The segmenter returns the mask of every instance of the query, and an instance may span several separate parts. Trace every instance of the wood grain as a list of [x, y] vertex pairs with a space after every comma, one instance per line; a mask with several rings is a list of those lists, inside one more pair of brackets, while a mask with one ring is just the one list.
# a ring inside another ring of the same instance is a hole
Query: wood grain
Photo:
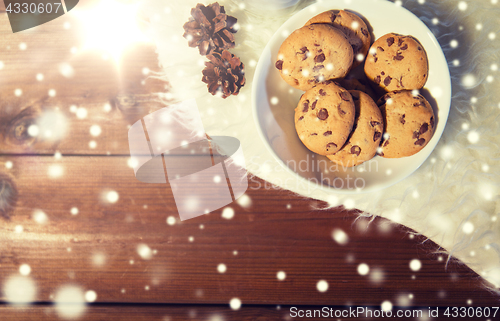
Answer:
[[[74, 14], [69, 13], [60, 18], [24, 32], [12, 35], [6, 14], [0, 14], [0, 60], [5, 66], [0, 72], [0, 153], [35, 154], [53, 154], [58, 151], [64, 154], [128, 154], [127, 126], [149, 113], [164, 106], [155, 93], [165, 92], [169, 84], [154, 78], [147, 70], [159, 71], [158, 63], [154, 45], [150, 43], [139, 43], [127, 48], [118, 62], [106, 57], [107, 53], [99, 50], [84, 50], [82, 23]], [[43, 131], [35, 138], [28, 135], [27, 130], [30, 124], [36, 123], [49, 112], [59, 112], [65, 120], [66, 129], [60, 140], [47, 137]], [[100, 125], [103, 132], [100, 137], [92, 137], [89, 132], [91, 125]], [[71, 106], [87, 110], [87, 116], [82, 119], [70, 110]], [[74, 71], [70, 78], [61, 73], [61, 68], [68, 66]], [[97, 143], [95, 148], [88, 147], [91, 140]], [[57, 93], [54, 97], [48, 95], [51, 88]], [[23, 91], [19, 97], [14, 94], [17, 89]], [[43, 75], [43, 81], [36, 80], [39, 74]], [[70, 25], [69, 30], [63, 27], [65, 23]], [[20, 49], [21, 44], [26, 46], [25, 50]], [[84, 5], [79, 4], [75, 11]]]
[[[232, 220], [221, 218], [221, 210], [170, 226], [165, 222], [169, 216], [177, 217], [173, 196], [167, 184], [145, 184], [136, 180], [124, 157], [67, 157], [57, 160], [52, 157], [5, 156], [0, 158], [0, 163], [13, 162], [12, 174], [19, 189], [18, 203], [9, 221], [1, 225], [1, 247], [9, 250], [2, 252], [0, 280], [15, 274], [21, 264], [26, 263], [33, 267], [32, 275], [39, 287], [38, 300], [47, 301], [63, 284], [74, 283], [98, 293], [100, 302], [213, 303], [227, 303], [233, 297], [238, 297], [246, 304], [283, 304], [378, 305], [385, 300], [396, 301], [413, 293], [412, 305], [423, 306], [461, 304], [472, 298], [476, 304], [491, 305], [496, 301], [494, 296], [480, 290], [481, 283], [470, 270], [452, 261], [445, 271], [445, 261], [430, 253], [438, 248], [432, 241], [418, 245], [424, 238], [410, 239], [406, 231], [379, 218], [367, 228], [367, 221], [361, 219], [354, 224], [355, 214], [337, 209], [321, 211], [311, 209], [312, 203], [321, 208], [324, 204], [300, 199], [287, 192], [264, 189], [265, 182], [252, 178], [247, 194], [253, 203], [249, 209], [235, 204], [229, 205], [236, 213]], [[349, 235], [349, 243], [343, 247], [332, 240], [332, 231], [338, 227]], [[142, 260], [137, 251], [138, 244], [145, 244], [157, 252], [151, 260]], [[358, 275], [357, 268], [360, 263], [367, 263], [375, 273], [371, 277]], [[103, 197], [111, 189], [119, 194], [119, 201], [110, 205]], [[419, 258], [424, 266], [417, 273], [409, 270], [409, 261]], [[38, 224], [32, 216], [39, 209], [47, 215], [47, 224]], [[324, 293], [317, 292], [316, 283], [326, 279], [331, 290]], [[48, 175], [52, 166], [61, 166], [62, 177], [52, 178]], [[101, 254], [105, 258], [106, 264], [98, 267], [91, 262]], [[277, 281], [276, 272], [286, 271], [286, 281]], [[220, 263], [227, 265], [227, 272], [223, 274], [216, 272]], [[75, 216], [70, 214], [71, 207], [78, 207], [79, 213]], [[25, 229], [21, 234], [14, 231], [19, 224]], [[380, 282], [372, 279], [380, 274]]]
[[[222, 321], [237, 320], [244, 321], [284, 320], [287, 314], [285, 310], [277, 310], [276, 307], [245, 307], [238, 311], [233, 311], [227, 306], [209, 306], [183, 305], [179, 306], [175, 305], [157, 306], [153, 305], [145, 306], [118, 306], [90, 306], [86, 308], [83, 314], [78, 320], [83, 321], [103, 320], [110, 321], [118, 320], [123, 321], [150, 321], [154, 320], [159, 321], [196, 320]], [[16, 321], [32, 320], [43, 321], [51, 321], [59, 319], [57, 309], [52, 306], [32, 306], [26, 309], [18, 309], [11, 307], [0, 307], [0, 312], [5, 320]]]

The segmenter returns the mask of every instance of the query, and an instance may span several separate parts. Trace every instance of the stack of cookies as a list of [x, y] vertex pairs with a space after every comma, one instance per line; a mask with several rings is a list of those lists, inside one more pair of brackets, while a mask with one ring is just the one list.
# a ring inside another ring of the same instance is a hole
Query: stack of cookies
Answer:
[[[305, 91], [295, 110], [295, 127], [300, 140], [310, 150], [346, 167], [356, 166], [371, 159], [377, 154], [387, 158], [409, 157], [423, 149], [433, 135], [435, 123], [433, 111], [429, 103], [418, 91], [426, 84], [428, 73], [428, 62], [425, 50], [418, 40], [411, 36], [404, 36], [392, 33], [382, 36], [371, 45], [371, 35], [366, 22], [354, 13], [342, 10], [330, 10], [313, 17], [301, 28], [294, 31], [281, 45], [275, 65], [284, 81], [295, 88]], [[364, 63], [363, 78], [353, 77], [351, 71]]]

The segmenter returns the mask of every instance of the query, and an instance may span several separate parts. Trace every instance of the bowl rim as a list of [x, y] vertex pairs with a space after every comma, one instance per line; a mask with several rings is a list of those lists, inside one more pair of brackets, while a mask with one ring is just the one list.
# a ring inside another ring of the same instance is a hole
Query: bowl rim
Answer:
[[[257, 129], [260, 138], [272, 156], [285, 171], [291, 174], [303, 183], [312, 185], [317, 189], [330, 193], [344, 194], [346, 195], [371, 193], [383, 190], [396, 184], [406, 179], [415, 173], [429, 157], [432, 154], [439, 142], [445, 129], [451, 107], [452, 86], [451, 81], [451, 77], [448, 64], [442, 48], [435, 36], [425, 24], [414, 14], [409, 10], [392, 2], [384, 0], [372, 0], [379, 5], [389, 7], [393, 10], [401, 10], [410, 16], [419, 27], [424, 29], [432, 42], [439, 49], [434, 59], [446, 69], [445, 83], [441, 84], [444, 90], [445, 104], [438, 104], [439, 109], [446, 108], [446, 117], [438, 121], [444, 121], [444, 125], [440, 129], [436, 128], [432, 138], [435, 138], [434, 145], [420, 163], [409, 173], [400, 177], [387, 184], [378, 184], [367, 188], [359, 189], [341, 189], [313, 182], [297, 173], [287, 166], [281, 158], [273, 149], [264, 133], [264, 126], [259, 120], [257, 101], [257, 92], [259, 76], [263, 71], [264, 66], [263, 57], [266, 53], [271, 51], [271, 47], [289, 22], [309, 10], [314, 6], [319, 7], [319, 12], [330, 10], [327, 7], [338, 5], [338, 1], [334, 0], [329, 0], [319, 3], [314, 3], [300, 10], [287, 19], [275, 32], [271, 37], [262, 51], [255, 69], [252, 82], [252, 113]], [[369, 0], [358, 0], [363, 2]]]

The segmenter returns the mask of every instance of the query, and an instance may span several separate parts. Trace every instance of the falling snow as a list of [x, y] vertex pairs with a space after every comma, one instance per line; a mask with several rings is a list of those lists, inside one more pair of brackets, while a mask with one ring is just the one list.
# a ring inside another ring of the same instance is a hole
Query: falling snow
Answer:
[[12, 169], [13, 167], [13, 163], [11, 161], [7, 161], [5, 164], [5, 167], [8, 169]]
[[7, 302], [17, 304], [26, 304], [32, 302], [36, 299], [37, 289], [35, 282], [30, 278], [26, 276], [10, 276], [3, 284], [3, 293]]
[[368, 274], [370, 270], [369, 266], [365, 263], [362, 263], [358, 265], [357, 270], [359, 274], [363, 276]]
[[43, 211], [39, 210], [35, 210], [32, 215], [32, 219], [39, 224], [44, 224], [48, 222], [48, 218], [47, 216]]
[[225, 264], [221, 263], [217, 266], [217, 271], [222, 274], [226, 272], [227, 268]]
[[48, 176], [51, 178], [58, 178], [63, 176], [64, 172], [64, 168], [60, 165], [52, 165], [48, 167]]
[[379, 268], [374, 268], [371, 272], [369, 276], [370, 281], [375, 284], [380, 284], [384, 281], [385, 275], [383, 270]]
[[474, 232], [475, 227], [474, 227], [473, 223], [469, 222], [465, 222], [463, 225], [462, 230], [465, 234], [470, 234]]
[[85, 300], [88, 302], [95, 302], [97, 298], [97, 295], [95, 291], [91, 290], [85, 292]]
[[95, 137], [99, 136], [102, 132], [101, 127], [98, 125], [92, 125], [90, 128], [90, 134]]
[[477, 144], [480, 140], [480, 134], [475, 131], [470, 131], [467, 136], [468, 141], [472, 144]]
[[78, 107], [76, 111], [76, 115], [78, 119], [85, 119], [87, 117], [88, 113], [86, 109], [82, 107]]
[[440, 151], [440, 156], [445, 160], [449, 160], [454, 156], [454, 152], [452, 147], [450, 146], [444, 146]]
[[73, 77], [75, 73], [73, 67], [68, 63], [62, 63], [58, 65], [58, 69], [61, 75], [62, 75], [67, 78], [71, 78]]
[[85, 297], [83, 292], [81, 288], [77, 286], [73, 285], [65, 285], [58, 290], [56, 294], [54, 299], [56, 311], [59, 316], [64, 319], [74, 319], [78, 318], [82, 316], [84, 312], [86, 307], [85, 302]]
[[139, 244], [137, 247], [137, 252], [141, 258], [145, 260], [149, 260], [152, 259], [153, 253], [152, 255], [152, 251], [148, 245], [144, 244]]
[[477, 82], [476, 78], [475, 76], [471, 74], [466, 74], [462, 79], [462, 85], [466, 88], [470, 88], [475, 86]]
[[336, 228], [332, 233], [332, 237], [337, 243], [341, 245], [345, 245], [348, 243], [349, 239], [348, 235], [341, 229], [340, 228]]
[[252, 205], [252, 201], [250, 197], [246, 194], [243, 194], [236, 202], [242, 207], [244, 208], [248, 208]]
[[22, 264], [19, 269], [19, 273], [24, 276], [28, 276], [31, 272], [31, 267], [27, 264]]
[[412, 271], [418, 271], [420, 270], [422, 266], [421, 261], [417, 259], [412, 259], [414, 260], [410, 261], [409, 266]]
[[176, 218], [172, 216], [169, 216], [166, 221], [168, 225], [172, 226], [175, 225], [176, 221]]
[[346, 199], [343, 204], [346, 209], [354, 209], [355, 207], [355, 201], [352, 199]]
[[106, 261], [106, 256], [104, 253], [100, 252], [97, 252], [92, 255], [92, 259], [91, 259], [93, 267], [101, 267], [105, 265]]
[[231, 309], [234, 310], [239, 310], [241, 308], [241, 304], [242, 304], [241, 300], [237, 298], [234, 298], [230, 300], [229, 304]]
[[383, 301], [381, 305], [381, 309], [384, 311], [391, 311], [393, 307], [392, 303], [389, 301]]
[[235, 213], [233, 209], [231, 207], [227, 207], [223, 209], [221, 217], [228, 220], [233, 218]]
[[109, 203], [113, 204], [117, 202], [120, 198], [120, 195], [115, 191], [110, 191], [106, 193], [106, 199]]
[[328, 282], [325, 280], [321, 280], [317, 282], [316, 287], [319, 292], [326, 292], [328, 290], [329, 286]]

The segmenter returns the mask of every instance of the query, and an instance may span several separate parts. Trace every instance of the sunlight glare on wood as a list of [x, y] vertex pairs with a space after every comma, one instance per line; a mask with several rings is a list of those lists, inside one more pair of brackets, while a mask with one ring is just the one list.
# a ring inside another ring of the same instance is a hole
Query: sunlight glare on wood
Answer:
[[100, 50], [104, 51], [118, 63], [126, 47], [136, 43], [145, 43], [149, 42], [147, 35], [143, 32], [139, 26], [138, 16], [140, 1], [136, 1], [102, 0], [96, 5], [84, 10], [76, 10], [75, 14], [81, 21], [84, 27], [84, 37], [85, 41], [82, 50]]

